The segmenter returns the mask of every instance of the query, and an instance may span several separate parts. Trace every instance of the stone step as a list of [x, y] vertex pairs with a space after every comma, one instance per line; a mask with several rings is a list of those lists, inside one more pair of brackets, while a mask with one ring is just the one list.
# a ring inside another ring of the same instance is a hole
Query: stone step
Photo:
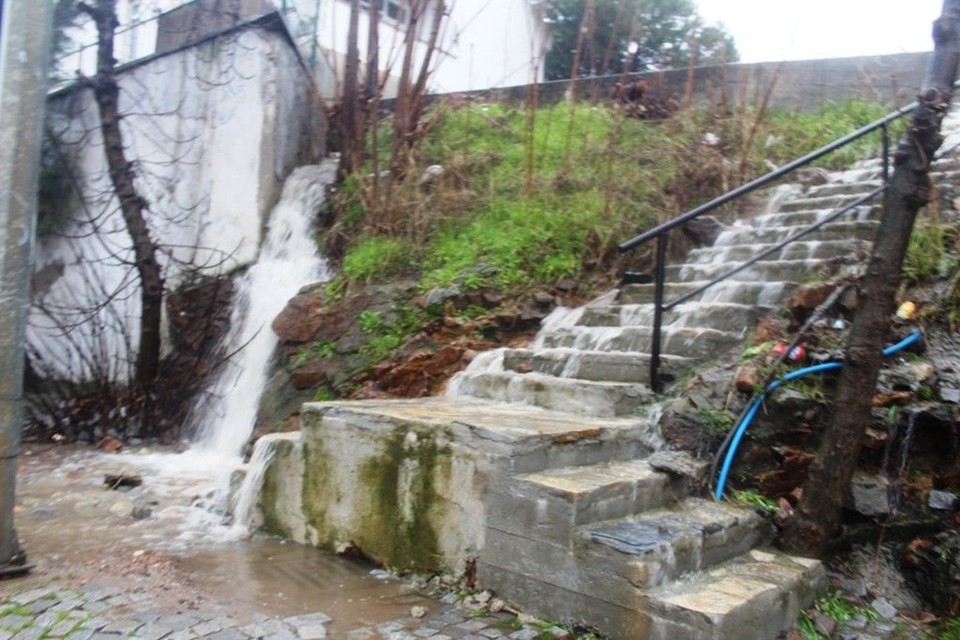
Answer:
[[[649, 378], [650, 355], [645, 353], [594, 351], [564, 348], [531, 350], [527, 349], [509, 349], [504, 353], [503, 364], [504, 370], [524, 374], [532, 372], [558, 377], [601, 382], [605, 381], [623, 383], [647, 382]], [[661, 370], [666, 373], [678, 375], [691, 369], [696, 363], [693, 359], [665, 354], [661, 361]]]
[[779, 211], [783, 213], [795, 211], [812, 210], [829, 210], [833, 211], [851, 203], [860, 198], [863, 194], [852, 193], [821, 196], [812, 196], [806, 195], [790, 199], [780, 204]]
[[[865, 240], [832, 240], [828, 241], [798, 241], [790, 244], [764, 258], [769, 261], [807, 259], [820, 259], [843, 256], [866, 254], [872, 248], [872, 243]], [[728, 247], [702, 248], [691, 250], [687, 256], [687, 264], [711, 264], [718, 263], [727, 264], [743, 262], [752, 258], [770, 247], [766, 244], [754, 244]]]
[[524, 404], [560, 412], [566, 412], [583, 416], [607, 417], [636, 416], [654, 399], [654, 394], [645, 383], [603, 382], [555, 377], [538, 373], [521, 374], [509, 371], [491, 371], [477, 372], [465, 371], [457, 375], [451, 384], [455, 386], [455, 394], [504, 403]]
[[[837, 272], [846, 262], [847, 258], [854, 259], [849, 253], [844, 256], [828, 259], [800, 260], [765, 260], [759, 261], [729, 276], [726, 280], [735, 281], [757, 281], [766, 278], [772, 281], [801, 281], [814, 276], [823, 279]], [[674, 265], [666, 267], [665, 274], [667, 279], [673, 281], [699, 281], [710, 280], [723, 274], [737, 265], [720, 263], [704, 265], [696, 264]]]
[[[727, 281], [721, 282], [692, 298], [691, 301], [754, 303], [758, 305], [772, 307], [783, 303], [800, 282], [782, 282], [759, 280], [754, 282], [744, 281]], [[649, 304], [654, 301], [654, 284], [635, 284], [622, 286], [619, 295], [619, 301], [624, 304]], [[683, 283], [665, 283], [665, 303], [672, 300], [707, 283], [705, 281], [692, 281]]]
[[[682, 304], [664, 313], [662, 320], [663, 326], [676, 328], [709, 326], [722, 331], [740, 331], [744, 325], [755, 323], [762, 311], [756, 305], [722, 302], [699, 302]], [[652, 303], [644, 304], [598, 305], [585, 309], [577, 324], [582, 326], [609, 327], [642, 326], [653, 326], [654, 307]]]
[[638, 516], [579, 527], [573, 536], [573, 545], [530, 536], [526, 531], [509, 532], [492, 527], [486, 528], [485, 543], [477, 562], [478, 583], [535, 615], [544, 615], [597, 629], [612, 638], [648, 638], [651, 617], [644, 611], [645, 593], [679, 576], [690, 567], [707, 567], [748, 551], [760, 538], [761, 519], [751, 511], [723, 504], [690, 498], [671, 510], [657, 510]]
[[[744, 225], [736, 225], [721, 232], [714, 245], [715, 247], [762, 243], [774, 244], [785, 240], [802, 229], [795, 227], [765, 227], [755, 228]], [[869, 220], [860, 222], [841, 222], [829, 223], [803, 237], [804, 240], [842, 240], [846, 239], [873, 240], [879, 223]]]
[[[835, 209], [809, 209], [783, 213], [779, 212], [759, 215], [750, 220], [754, 228], [773, 227], [796, 227], [798, 231], [824, 219], [834, 213]], [[851, 222], [873, 220], [879, 220], [883, 208], [877, 203], [876, 205], [861, 205], [837, 218], [835, 222]], [[803, 242], [802, 239], [795, 242]]]
[[[675, 506], [652, 510], [636, 515], [582, 527], [578, 535], [577, 552], [586, 564], [608, 574], [617, 576], [638, 587], [646, 589], [672, 582], [687, 573], [698, 571], [731, 559], [757, 546], [768, 534], [766, 522], [753, 511], [721, 502], [696, 498], [686, 498]], [[627, 605], [612, 593], [605, 598], [622, 605]]]
[[821, 197], [838, 196], [863, 196], [881, 186], [882, 182], [879, 178], [850, 183], [840, 182], [829, 182], [821, 185], [817, 185], [809, 187], [804, 194], [804, 196], [817, 198]]
[[489, 496], [487, 521], [490, 527], [515, 535], [571, 547], [577, 526], [626, 516], [661, 506], [672, 497], [674, 501], [685, 495], [687, 487], [680, 483], [674, 486], [668, 473], [655, 470], [643, 459], [578, 467], [568, 467], [517, 476]]
[[572, 548], [577, 528], [588, 524], [618, 519], [680, 502], [701, 483], [708, 467], [708, 462], [697, 460], [685, 452], [663, 450], [641, 459], [548, 469], [534, 473], [517, 475], [493, 487], [488, 498], [488, 526], [502, 532]]
[[802, 610], [812, 604], [818, 592], [827, 586], [826, 574], [821, 563], [815, 560], [787, 555], [775, 550], [753, 550], [731, 561], [644, 594], [642, 607], [647, 624], [649, 640], [727, 640], [735, 638], [778, 638], [783, 631], [794, 627]]
[[[539, 336], [538, 340], [542, 347], [548, 349], [563, 348], [587, 351], [628, 352], [650, 353], [652, 344], [652, 329], [648, 327], [594, 327], [578, 326], [555, 329]], [[749, 327], [743, 326], [737, 333], [702, 327], [663, 328], [661, 335], [661, 353], [681, 356], [699, 361], [709, 360], [741, 344]]]

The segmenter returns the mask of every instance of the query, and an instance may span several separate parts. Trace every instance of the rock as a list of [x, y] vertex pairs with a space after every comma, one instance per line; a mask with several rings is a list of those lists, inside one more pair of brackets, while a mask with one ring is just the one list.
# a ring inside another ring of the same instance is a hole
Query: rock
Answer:
[[806, 187], [826, 184], [829, 180], [830, 174], [824, 169], [817, 167], [806, 167], [796, 170], [795, 179], [801, 184]]
[[651, 468], [658, 471], [666, 472], [673, 476], [688, 478], [696, 483], [703, 479], [709, 466], [709, 462], [693, 459], [687, 452], [662, 450], [650, 455], [647, 461]]
[[124, 447], [123, 442], [117, 438], [112, 436], [106, 436], [98, 443], [97, 448], [107, 453], [117, 453]]
[[419, 182], [419, 187], [424, 187], [431, 184], [444, 174], [444, 167], [440, 165], [434, 164], [426, 167], [420, 177]]
[[314, 339], [324, 320], [322, 312], [323, 304], [321, 300], [313, 296], [305, 294], [299, 294], [290, 300], [273, 322], [271, 326], [281, 342], [301, 344]]
[[462, 289], [455, 285], [450, 287], [438, 288], [432, 289], [426, 293], [424, 300], [425, 306], [441, 306], [449, 300], [454, 300], [462, 296]]
[[940, 399], [944, 402], [956, 404], [960, 403], [960, 388], [950, 386], [942, 385], [939, 390]]
[[418, 619], [425, 617], [428, 612], [427, 608], [422, 606], [413, 606], [410, 611], [411, 617]]
[[960, 501], [960, 496], [950, 492], [938, 490], [931, 490], [928, 495], [928, 504], [929, 508], [937, 510], [952, 511], [956, 510]]
[[960, 531], [948, 530], [929, 538], [917, 538], [909, 543], [903, 555], [904, 572], [911, 586], [924, 597], [933, 608], [934, 613], [942, 615], [954, 615], [960, 608]]
[[836, 288], [834, 284], [806, 284], [798, 287], [789, 301], [788, 306], [793, 322], [798, 325], [803, 323], [812, 312], [825, 301]]
[[766, 315], [759, 320], [753, 334], [751, 345], [755, 347], [768, 342], [776, 341], [780, 341], [784, 339], [782, 324], [780, 318], [774, 315]]
[[761, 382], [758, 367], [753, 365], [745, 365], [737, 368], [734, 377], [734, 383], [738, 391], [745, 392], [752, 392], [758, 388]]
[[924, 382], [933, 379], [936, 374], [936, 369], [932, 364], [925, 362], [913, 364], [913, 371], [915, 379], [920, 382]]
[[544, 291], [537, 291], [533, 297], [535, 304], [541, 307], [547, 307], [551, 306], [555, 304], [555, 299], [553, 295], [548, 292]]
[[897, 617], [898, 611], [890, 602], [883, 598], [876, 598], [871, 604], [871, 608], [884, 618], [888, 620], [891, 620]]
[[146, 519], [152, 516], [152, 507], [148, 504], [142, 501], [136, 501], [133, 505], [130, 514], [133, 519], [140, 520]]
[[911, 402], [913, 397], [911, 392], [905, 391], [889, 391], [876, 394], [871, 401], [874, 408], [884, 408], [892, 406], [903, 406]]
[[884, 477], [860, 472], [856, 472], [850, 484], [850, 501], [849, 506], [859, 514], [871, 517], [886, 515], [890, 512], [889, 491], [889, 480]]
[[127, 498], [123, 497], [113, 502], [109, 508], [109, 512], [118, 517], [127, 517], [131, 515], [133, 507], [132, 501]]
[[708, 216], [702, 216], [687, 223], [681, 227], [682, 232], [698, 246], [712, 246], [720, 234], [727, 226], [714, 217]]
[[143, 481], [142, 476], [133, 474], [106, 474], [104, 478], [104, 485], [113, 490], [115, 490], [123, 487], [128, 488], [138, 487], [142, 485]]
[[813, 621], [816, 629], [819, 633], [828, 638], [832, 636], [836, 628], [837, 624], [836, 620], [820, 612], [814, 612]]
[[867, 587], [862, 580], [846, 578], [840, 581], [840, 588], [845, 592], [857, 598], [863, 599], [867, 597], [868, 593]]
[[489, 610], [493, 613], [497, 613], [504, 610], [506, 607], [506, 602], [499, 598], [493, 598], [489, 604]]

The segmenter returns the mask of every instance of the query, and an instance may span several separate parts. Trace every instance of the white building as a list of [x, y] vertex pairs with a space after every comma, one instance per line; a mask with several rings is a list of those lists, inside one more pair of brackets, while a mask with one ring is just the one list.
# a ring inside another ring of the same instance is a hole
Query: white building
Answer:
[[[121, 64], [138, 60], [272, 12], [278, 12], [315, 78], [324, 98], [335, 98], [340, 89], [350, 13], [351, 0], [119, 0], [116, 57]], [[542, 0], [447, 0], [429, 85], [431, 93], [446, 93], [527, 84], [543, 79], [543, 58], [549, 41], [547, 27], [541, 16]], [[400, 72], [404, 36], [411, 12], [411, 3], [425, 0], [380, 0], [379, 67], [393, 82], [386, 82], [388, 96]], [[58, 74], [67, 81], [79, 71], [88, 76], [95, 74], [96, 38], [92, 23], [82, 22], [70, 31], [72, 45], [67, 54], [58, 60]], [[359, 43], [361, 58], [366, 57], [370, 0], [361, 0]], [[433, 17], [430, 13], [421, 20], [416, 48], [417, 60], [422, 60]]]

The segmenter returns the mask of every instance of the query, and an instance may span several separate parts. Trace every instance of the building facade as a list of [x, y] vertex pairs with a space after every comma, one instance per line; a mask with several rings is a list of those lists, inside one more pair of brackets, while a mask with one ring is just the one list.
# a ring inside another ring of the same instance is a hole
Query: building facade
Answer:
[[[428, 7], [420, 21], [414, 48], [414, 63], [418, 68], [425, 55], [436, 8], [442, 6], [443, 13], [437, 48], [431, 60], [430, 93], [448, 93], [529, 84], [543, 79], [543, 60], [549, 41], [547, 25], [543, 20], [541, 0], [447, 0], [442, 3], [432, 0], [360, 0], [359, 44], [362, 63], [367, 55], [371, 1], [379, 2], [379, 32], [378, 63], [387, 98], [395, 89], [404, 52], [404, 41], [415, 1]], [[348, 0], [119, 0], [116, 57], [122, 65], [194, 42], [206, 36], [273, 12], [281, 17], [307, 66], [311, 69], [323, 98], [335, 100], [341, 90], [351, 4]], [[78, 72], [89, 76], [96, 72], [96, 35], [92, 24], [82, 19], [67, 31], [69, 42], [57, 59], [57, 76], [64, 81], [72, 80]]]

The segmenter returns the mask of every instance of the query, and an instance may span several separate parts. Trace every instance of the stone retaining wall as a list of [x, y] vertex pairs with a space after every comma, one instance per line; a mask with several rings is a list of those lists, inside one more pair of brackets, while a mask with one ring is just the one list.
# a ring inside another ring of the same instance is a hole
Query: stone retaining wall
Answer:
[[[680, 105], [691, 104], [699, 106], [718, 103], [760, 105], [769, 90], [768, 107], [806, 110], [815, 109], [825, 102], [859, 98], [898, 107], [912, 101], [925, 75], [930, 56], [929, 52], [832, 59], [760, 63], [702, 67], [667, 71], [583, 79], [577, 83], [577, 94], [582, 97], [607, 99], [617, 83], [641, 80], [648, 86], [647, 95], [663, 100], [676, 100]], [[526, 101], [532, 87], [527, 85], [500, 89], [459, 94], [480, 99]], [[538, 100], [541, 104], [558, 102], [569, 95], [571, 83], [567, 80], [542, 83], [538, 87]]]

